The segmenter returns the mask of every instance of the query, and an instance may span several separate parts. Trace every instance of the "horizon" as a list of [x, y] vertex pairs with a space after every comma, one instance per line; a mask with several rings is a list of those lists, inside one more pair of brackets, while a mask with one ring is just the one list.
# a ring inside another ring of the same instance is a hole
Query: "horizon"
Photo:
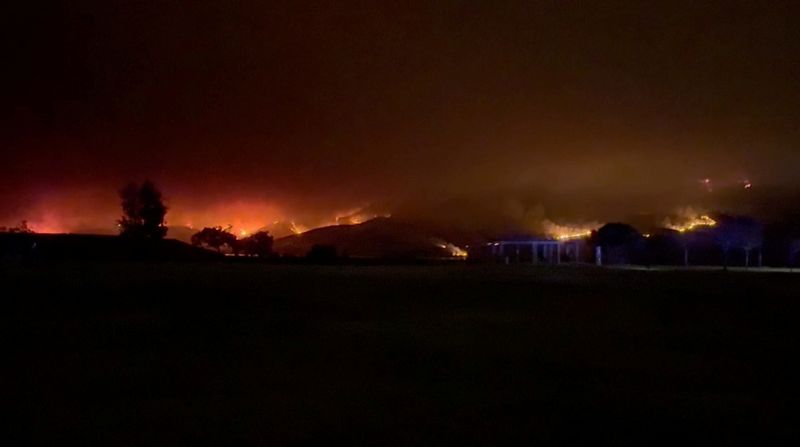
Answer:
[[[564, 225], [651, 213], [668, 214], [689, 206], [710, 211], [719, 206], [701, 195], [707, 177], [720, 190], [751, 182], [755, 189], [782, 190], [787, 201], [800, 191], [797, 121], [800, 115], [796, 60], [800, 55], [800, 39], [791, 18], [800, 11], [793, 1], [756, 5], [749, 2], [674, 2], [658, 5], [625, 4], [581, 5], [512, 1], [501, 4], [339, 2], [335, 5], [199, 2], [191, 11], [169, 2], [121, 4], [92, 0], [83, 3], [59, 2], [49, 9], [16, 2], [10, 9], [19, 19], [4, 29], [13, 37], [3, 78], [8, 107], [0, 117], [6, 169], [0, 190], [0, 225], [26, 220], [46, 231], [99, 228], [116, 219], [116, 191], [125, 180], [153, 179], [166, 194], [174, 225], [233, 225], [248, 231], [279, 219], [314, 228], [363, 209], [366, 214], [431, 218], [439, 205], [462, 201], [479, 210], [505, 201]], [[500, 218], [463, 212], [478, 226]]]

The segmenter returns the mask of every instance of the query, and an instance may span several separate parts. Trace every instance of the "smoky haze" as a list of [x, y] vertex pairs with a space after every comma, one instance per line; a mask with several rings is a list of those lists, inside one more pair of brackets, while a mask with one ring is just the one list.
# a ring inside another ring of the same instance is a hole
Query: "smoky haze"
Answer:
[[800, 9], [794, 2], [672, 2], [659, 6], [637, 2], [388, 2], [153, 1], [149, 2], [59, 1], [43, 6], [20, 2], [4, 7], [2, 142], [4, 168], [0, 186], [0, 223], [29, 219], [58, 229], [109, 228], [118, 214], [115, 192], [128, 179], [153, 178], [169, 199], [172, 224], [238, 224], [251, 227], [286, 218], [316, 226], [364, 207], [376, 213], [460, 220], [476, 225], [521, 214], [573, 220], [616, 219], [709, 201], [697, 180], [709, 177], [724, 188], [751, 180], [755, 186], [791, 191], [798, 188], [800, 95], [800, 35], [793, 21]]

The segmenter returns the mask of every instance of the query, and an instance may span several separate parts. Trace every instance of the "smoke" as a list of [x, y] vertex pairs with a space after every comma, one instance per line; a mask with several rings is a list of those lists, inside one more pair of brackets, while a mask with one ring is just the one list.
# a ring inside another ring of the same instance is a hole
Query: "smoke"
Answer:
[[[392, 217], [398, 220], [428, 222], [444, 228], [482, 234], [488, 237], [520, 234], [560, 237], [585, 234], [607, 222], [628, 222], [645, 232], [658, 227], [680, 227], [716, 213], [747, 215], [769, 222], [774, 222], [794, 213], [799, 195], [796, 190], [746, 186], [737, 183], [709, 192], [695, 181], [685, 185], [656, 192], [629, 191], [623, 194], [604, 191], [563, 190], [532, 185], [524, 185], [510, 189], [454, 194], [431, 190], [404, 196], [395, 195], [371, 200], [356, 200], [346, 196], [334, 199], [328, 197], [276, 195], [270, 198], [270, 193], [233, 188], [213, 194], [195, 194], [192, 190], [167, 183], [162, 186], [168, 210], [167, 225], [173, 229], [169, 236], [176, 236], [178, 228], [186, 228], [183, 232], [208, 226], [232, 227], [232, 231], [252, 233], [264, 228], [279, 237], [329, 225], [356, 224], [378, 217]], [[115, 188], [43, 187], [24, 196], [9, 195], [0, 215], [0, 226], [14, 226], [24, 219], [36, 232], [79, 232], [113, 234], [117, 232], [116, 221], [120, 215], [119, 200]]]

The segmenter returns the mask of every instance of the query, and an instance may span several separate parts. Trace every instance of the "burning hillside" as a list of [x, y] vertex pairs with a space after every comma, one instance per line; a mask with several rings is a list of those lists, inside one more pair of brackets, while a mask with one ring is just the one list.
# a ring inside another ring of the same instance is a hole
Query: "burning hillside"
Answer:
[[279, 254], [293, 256], [304, 256], [316, 245], [335, 246], [339, 255], [373, 258], [466, 258], [466, 251], [455, 243], [453, 238], [463, 239], [462, 235], [453, 234], [431, 225], [388, 218], [375, 218], [360, 224], [350, 225], [336, 225], [313, 229], [301, 234], [280, 238], [275, 241], [274, 248]]
[[667, 217], [663, 222], [663, 227], [683, 233], [704, 227], [713, 227], [718, 223], [707, 214], [703, 214], [691, 208], [687, 208], [680, 211], [678, 215], [676, 216]]
[[548, 220], [542, 222], [543, 233], [549, 237], [558, 240], [569, 240], [586, 238], [590, 236], [592, 232], [602, 226], [601, 224], [596, 222], [584, 224], [568, 225], [560, 225]]

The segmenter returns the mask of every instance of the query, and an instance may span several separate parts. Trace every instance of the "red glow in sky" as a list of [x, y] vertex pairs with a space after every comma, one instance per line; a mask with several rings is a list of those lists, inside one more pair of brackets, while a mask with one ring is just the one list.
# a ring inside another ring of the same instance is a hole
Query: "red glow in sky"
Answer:
[[[118, 214], [115, 192], [125, 181], [151, 179], [162, 188], [171, 210], [167, 217], [171, 225], [230, 225], [246, 231], [281, 219], [312, 227], [332, 221], [344, 210], [379, 203], [384, 209], [362, 213], [368, 215], [445, 212], [442, 201], [496, 204], [521, 196], [531, 209], [541, 202], [553, 221], [587, 221], [652, 211], [653, 202], [668, 208], [693, 204], [684, 192], [697, 189], [697, 179], [712, 178], [714, 194], [725, 189], [726, 178], [746, 174], [759, 191], [772, 185], [798, 190], [800, 95], [796, 60], [800, 60], [796, 2], [671, 1], [667, 2], [540, 2], [513, 0], [498, 2], [323, 2], [311, 8], [301, 2], [125, 2], [56, 0], [48, 3], [8, 1], [8, 36], [1, 79], [0, 145], [4, 170], [0, 180], [0, 223], [11, 224], [27, 218], [38, 231], [112, 228]], [[498, 213], [475, 209], [484, 218]]]

